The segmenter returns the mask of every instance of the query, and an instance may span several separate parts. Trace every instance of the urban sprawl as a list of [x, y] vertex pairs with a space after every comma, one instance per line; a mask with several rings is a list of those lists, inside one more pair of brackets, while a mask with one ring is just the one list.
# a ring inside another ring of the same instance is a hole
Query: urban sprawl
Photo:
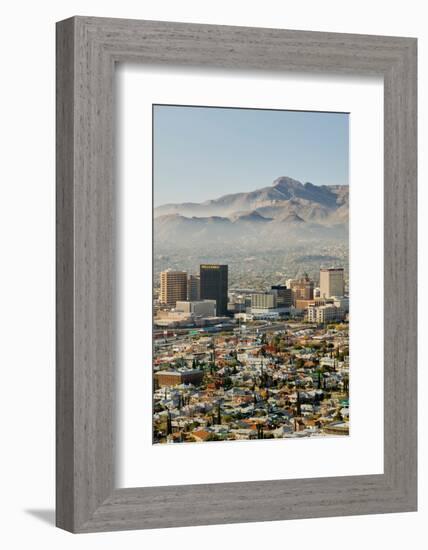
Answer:
[[154, 290], [154, 362], [153, 443], [172, 443], [304, 437], [340, 436], [349, 434], [349, 302], [343, 267], [320, 268], [318, 281], [311, 279], [307, 274], [260, 291], [249, 288], [228, 288], [229, 265], [201, 264], [197, 274], [168, 269], [160, 273], [159, 284]]

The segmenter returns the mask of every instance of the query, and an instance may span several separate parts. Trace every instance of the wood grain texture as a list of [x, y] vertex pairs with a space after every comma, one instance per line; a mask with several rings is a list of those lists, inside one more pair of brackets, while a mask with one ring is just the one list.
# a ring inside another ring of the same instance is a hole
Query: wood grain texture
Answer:
[[[416, 39], [407, 38], [326, 33], [144, 21], [76, 17], [57, 24], [57, 490], [57, 525], [72, 532], [83, 532], [274, 520], [309, 517], [411, 511], [416, 509], [417, 492], [416, 405], [416, 296]], [[115, 62], [213, 67], [250, 71], [335, 72], [341, 74], [375, 74], [383, 76], [385, 92], [385, 236], [385, 294], [384, 475], [380, 475], [123, 489], [114, 488], [115, 430], [114, 414], [115, 320], [115, 209], [113, 103]]]
[[73, 307], [74, 285], [73, 275], [74, 257], [73, 229], [74, 225], [74, 138], [74, 22], [58, 25], [56, 45], [57, 66], [56, 81], [57, 104], [56, 115], [56, 290], [56, 467], [56, 521], [58, 526], [72, 531], [74, 524], [74, 439], [73, 433], [74, 413], [74, 351], [73, 347], [74, 321]]

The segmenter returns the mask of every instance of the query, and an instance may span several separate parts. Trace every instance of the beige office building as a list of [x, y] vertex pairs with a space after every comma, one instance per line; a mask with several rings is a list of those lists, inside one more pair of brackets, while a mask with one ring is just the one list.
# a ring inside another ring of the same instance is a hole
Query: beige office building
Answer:
[[331, 321], [336, 321], [343, 320], [344, 316], [344, 312], [342, 309], [330, 304], [320, 306], [310, 305], [307, 309], [307, 320], [310, 322], [314, 322], [319, 324], [323, 324], [327, 323]]
[[320, 269], [320, 298], [340, 297], [344, 296], [345, 291], [344, 286], [344, 272], [343, 268], [331, 268], [327, 269]]
[[274, 293], [259, 293], [251, 295], [251, 309], [269, 309], [276, 308], [277, 305], [276, 296]]
[[160, 302], [171, 307], [175, 307], [177, 301], [187, 301], [187, 273], [182, 271], [176, 271], [168, 270], [160, 273]]

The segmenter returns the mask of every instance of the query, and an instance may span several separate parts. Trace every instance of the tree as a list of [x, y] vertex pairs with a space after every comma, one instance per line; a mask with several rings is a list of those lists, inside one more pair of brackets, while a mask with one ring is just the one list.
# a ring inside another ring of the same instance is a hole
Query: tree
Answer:
[[167, 427], [166, 431], [167, 435], [173, 434], [172, 433], [172, 423], [171, 414], [169, 410], [168, 409], [167, 420]]
[[322, 373], [321, 369], [318, 369], [317, 374], [318, 372], [318, 389], [321, 389], [322, 385]]
[[282, 352], [283, 352], [287, 349], [286, 342], [285, 344], [284, 340], [280, 340], [280, 341], [277, 347], [277, 351]]
[[297, 358], [296, 361], [296, 368], [302, 368], [304, 364], [304, 360], [301, 358]]
[[177, 367], [184, 367], [186, 364], [185, 360], [183, 360], [185, 359], [181, 357], [177, 359], [176, 362]]
[[221, 423], [221, 413], [220, 404], [218, 404], [217, 409], [217, 424], [221, 425], [222, 421]]
[[211, 356], [213, 365], [215, 366], [216, 362], [216, 355], [215, 342], [213, 338], [212, 347], [212, 352]]
[[300, 393], [301, 392], [297, 391], [296, 412], [297, 416], [301, 416], [301, 408]]
[[345, 393], [348, 393], [349, 391], [349, 378], [346, 374], [343, 378], [343, 388]]
[[223, 385], [225, 389], [229, 389], [232, 385], [232, 380], [229, 375], [224, 378]]
[[341, 410], [337, 410], [336, 415], [335, 413], [334, 420], [337, 421], [343, 421], [343, 417], [340, 411]]

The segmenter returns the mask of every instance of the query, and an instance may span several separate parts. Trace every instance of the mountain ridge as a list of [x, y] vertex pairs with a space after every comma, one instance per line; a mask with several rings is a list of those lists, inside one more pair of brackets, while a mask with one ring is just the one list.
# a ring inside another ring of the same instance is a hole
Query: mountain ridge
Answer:
[[258, 246], [275, 241], [286, 243], [328, 241], [345, 241], [348, 237], [349, 191], [347, 186], [317, 186], [309, 182], [304, 184], [291, 178], [284, 176], [274, 180], [273, 184], [247, 193], [238, 193], [226, 195], [200, 203], [187, 203], [164, 205], [155, 209], [154, 227], [156, 244], [160, 246], [173, 246], [178, 240], [188, 246], [228, 243], [241, 246]]
[[[277, 211], [283, 209], [282, 215], [292, 213], [291, 206], [297, 215], [305, 219], [305, 212], [312, 207], [313, 212], [307, 215], [311, 220], [315, 220], [317, 216], [316, 207], [321, 218], [325, 218], [332, 214], [341, 206], [348, 207], [349, 197], [348, 186], [317, 186], [309, 182], [303, 183], [287, 176], [282, 176], [274, 180], [273, 184], [253, 191], [228, 194], [198, 203], [194, 202], [172, 203], [161, 205], [154, 209], [155, 217], [175, 213], [188, 217], [197, 216], [205, 217], [215, 215], [226, 217], [236, 216], [241, 212], [255, 212], [265, 217], [273, 217], [268, 212], [269, 208]], [[265, 209], [264, 213], [261, 209]]]

